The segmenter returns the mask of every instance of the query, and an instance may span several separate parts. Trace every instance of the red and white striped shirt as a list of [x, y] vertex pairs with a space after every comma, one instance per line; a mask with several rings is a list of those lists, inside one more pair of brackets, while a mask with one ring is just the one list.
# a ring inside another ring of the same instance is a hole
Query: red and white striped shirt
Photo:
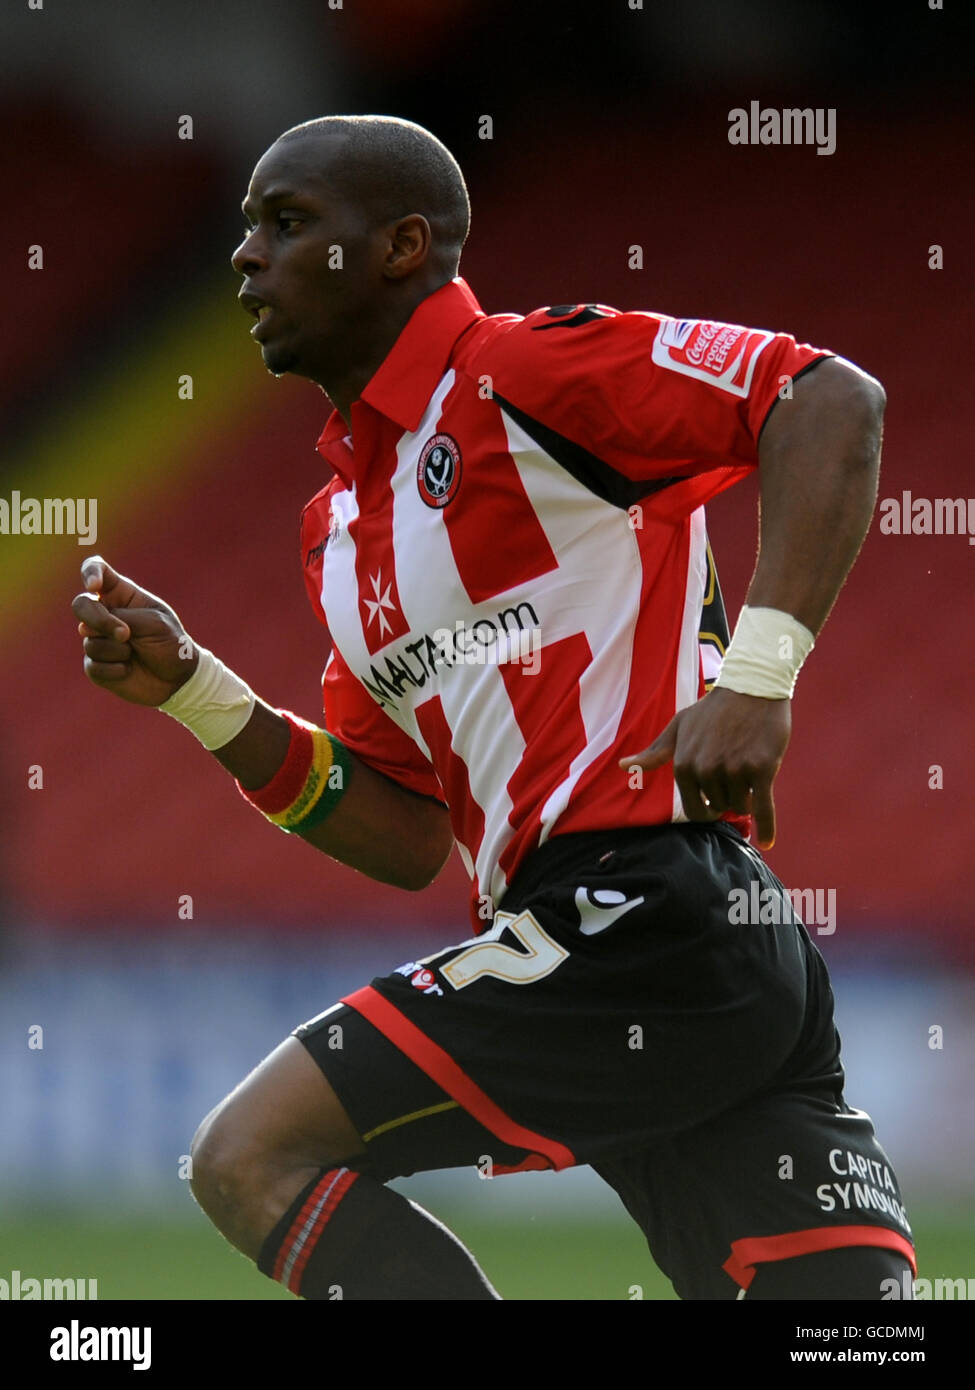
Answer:
[[652, 742], [678, 710], [697, 700], [717, 673], [728, 630], [706, 539], [703, 503], [755, 467], [760, 430], [784, 383], [827, 355], [784, 334], [588, 304], [487, 317], [459, 277], [422, 301], [351, 411], [351, 434], [334, 411], [317, 445], [336, 475], [302, 512], [302, 557], [308, 593], [334, 644], [323, 678], [325, 726], [365, 763], [416, 792], [445, 800], [461, 855], [471, 875], [474, 924], [482, 929], [526, 855], [551, 835], [685, 819], [670, 766], [646, 774], [639, 790], [617, 759]]

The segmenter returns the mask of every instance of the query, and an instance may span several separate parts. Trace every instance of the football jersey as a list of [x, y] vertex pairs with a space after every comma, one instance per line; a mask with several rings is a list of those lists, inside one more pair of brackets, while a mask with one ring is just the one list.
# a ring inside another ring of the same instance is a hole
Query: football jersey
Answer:
[[446, 802], [461, 856], [471, 876], [474, 929], [485, 928], [524, 857], [554, 834], [685, 820], [671, 765], [641, 773], [618, 767], [619, 759], [652, 743], [678, 710], [698, 700], [716, 676], [729, 633], [705, 529], [704, 502], [757, 467], [760, 430], [784, 386], [829, 354], [768, 330], [591, 305], [556, 306], [531, 313], [487, 316], [460, 277], [422, 301], [350, 412], [351, 427], [334, 411], [317, 445], [335, 476], [302, 513], [302, 558], [308, 593], [334, 644], [323, 677], [325, 724], [359, 759], [408, 789]]

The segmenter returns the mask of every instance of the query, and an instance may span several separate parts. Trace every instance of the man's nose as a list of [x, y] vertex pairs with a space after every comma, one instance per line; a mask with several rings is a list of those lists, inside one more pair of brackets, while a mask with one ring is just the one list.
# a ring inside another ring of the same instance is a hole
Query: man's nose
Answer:
[[247, 235], [232, 255], [232, 266], [237, 273], [244, 275], [249, 275], [267, 267], [268, 260], [257, 228]]

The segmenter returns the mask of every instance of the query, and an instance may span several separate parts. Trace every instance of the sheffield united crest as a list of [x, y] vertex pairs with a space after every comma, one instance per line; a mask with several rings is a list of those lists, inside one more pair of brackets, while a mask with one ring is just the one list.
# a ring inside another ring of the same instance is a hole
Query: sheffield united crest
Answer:
[[445, 507], [455, 496], [461, 480], [461, 453], [457, 442], [449, 434], [435, 434], [424, 444], [419, 457], [417, 468], [417, 485], [420, 496], [426, 505], [437, 509]]

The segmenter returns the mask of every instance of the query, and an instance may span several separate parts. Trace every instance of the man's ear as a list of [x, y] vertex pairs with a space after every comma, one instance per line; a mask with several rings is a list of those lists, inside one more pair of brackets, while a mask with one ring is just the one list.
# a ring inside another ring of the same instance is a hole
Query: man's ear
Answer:
[[425, 263], [429, 255], [432, 242], [432, 233], [427, 219], [422, 214], [409, 214], [389, 226], [388, 233], [388, 245], [383, 270], [386, 277], [392, 279], [402, 279], [414, 273]]

